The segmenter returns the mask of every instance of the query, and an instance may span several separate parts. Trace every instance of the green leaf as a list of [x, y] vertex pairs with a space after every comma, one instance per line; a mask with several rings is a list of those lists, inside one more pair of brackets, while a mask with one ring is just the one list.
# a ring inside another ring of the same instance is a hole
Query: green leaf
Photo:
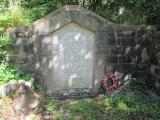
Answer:
[[9, 45], [13, 44], [13, 41], [8, 37], [2, 37], [0, 40], [0, 47]]

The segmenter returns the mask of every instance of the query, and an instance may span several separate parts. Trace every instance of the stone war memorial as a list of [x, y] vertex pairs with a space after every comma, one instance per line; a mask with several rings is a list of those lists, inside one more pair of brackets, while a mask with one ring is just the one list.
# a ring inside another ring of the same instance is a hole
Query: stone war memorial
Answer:
[[[65, 6], [51, 13], [35, 22], [31, 25], [24, 28], [16, 28], [12, 35], [15, 43], [14, 48], [16, 52], [16, 56], [10, 59], [21, 65], [21, 70], [34, 73], [38, 83], [46, 90], [53, 92], [60, 92], [66, 90], [71, 90], [76, 92], [84, 89], [91, 91], [98, 91], [100, 87], [101, 78], [104, 73], [114, 73], [123, 81], [126, 76], [130, 74], [134, 74], [141, 77], [148, 78], [148, 82], [152, 85], [158, 88], [160, 87], [160, 83], [159, 81], [160, 75], [160, 71], [159, 67], [160, 63], [158, 60], [160, 53], [154, 52], [153, 47], [155, 45], [152, 41], [160, 36], [158, 33], [158, 29], [154, 26], [133, 26], [117, 25], [112, 23], [100, 16], [90, 11], [79, 6], [73, 6]], [[150, 59], [154, 57], [156, 59]]]

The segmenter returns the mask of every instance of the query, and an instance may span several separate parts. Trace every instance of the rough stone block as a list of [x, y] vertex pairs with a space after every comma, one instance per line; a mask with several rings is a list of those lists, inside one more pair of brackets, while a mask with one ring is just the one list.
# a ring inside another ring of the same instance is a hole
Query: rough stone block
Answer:
[[109, 37], [108, 40], [108, 44], [111, 45], [115, 45], [116, 43], [116, 39], [113, 37]]
[[126, 63], [132, 63], [132, 57], [131, 56], [127, 56], [126, 59]]
[[110, 56], [109, 59], [109, 63], [118, 63], [118, 56]]
[[110, 46], [111, 50], [111, 54], [124, 54], [124, 47], [122, 46]]
[[126, 56], [119, 56], [119, 63], [126, 63]]

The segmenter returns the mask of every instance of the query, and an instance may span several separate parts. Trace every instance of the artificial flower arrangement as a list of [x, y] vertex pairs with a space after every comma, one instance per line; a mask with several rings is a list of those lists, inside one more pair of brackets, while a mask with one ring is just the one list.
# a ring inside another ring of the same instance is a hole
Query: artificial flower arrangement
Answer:
[[117, 89], [118, 88], [120, 84], [120, 80], [118, 78], [115, 74], [107, 73], [108, 74], [104, 74], [101, 79], [101, 83], [103, 88], [105, 91], [105, 92], [109, 91], [113, 91]]

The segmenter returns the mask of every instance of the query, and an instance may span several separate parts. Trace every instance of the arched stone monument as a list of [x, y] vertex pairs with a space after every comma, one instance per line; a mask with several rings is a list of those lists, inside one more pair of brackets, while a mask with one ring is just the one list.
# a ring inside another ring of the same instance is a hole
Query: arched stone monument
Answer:
[[[106, 34], [112, 33], [112, 31], [107, 24], [106, 20], [92, 12], [78, 6], [64, 6], [64, 7], [46, 16], [35, 22], [30, 26], [25, 29], [16, 30], [16, 34], [15, 38], [17, 47], [19, 51], [17, 59], [20, 61], [25, 60], [31, 61], [25, 65], [31, 67], [27, 69], [36, 73], [39, 80], [41, 78], [41, 83], [44, 87], [53, 92], [66, 89], [80, 89], [87, 88], [97, 91], [100, 85], [100, 79], [104, 71], [104, 66], [106, 59], [105, 55], [107, 50], [107, 39], [108, 39]], [[27, 70], [26, 66], [24, 69]]]

